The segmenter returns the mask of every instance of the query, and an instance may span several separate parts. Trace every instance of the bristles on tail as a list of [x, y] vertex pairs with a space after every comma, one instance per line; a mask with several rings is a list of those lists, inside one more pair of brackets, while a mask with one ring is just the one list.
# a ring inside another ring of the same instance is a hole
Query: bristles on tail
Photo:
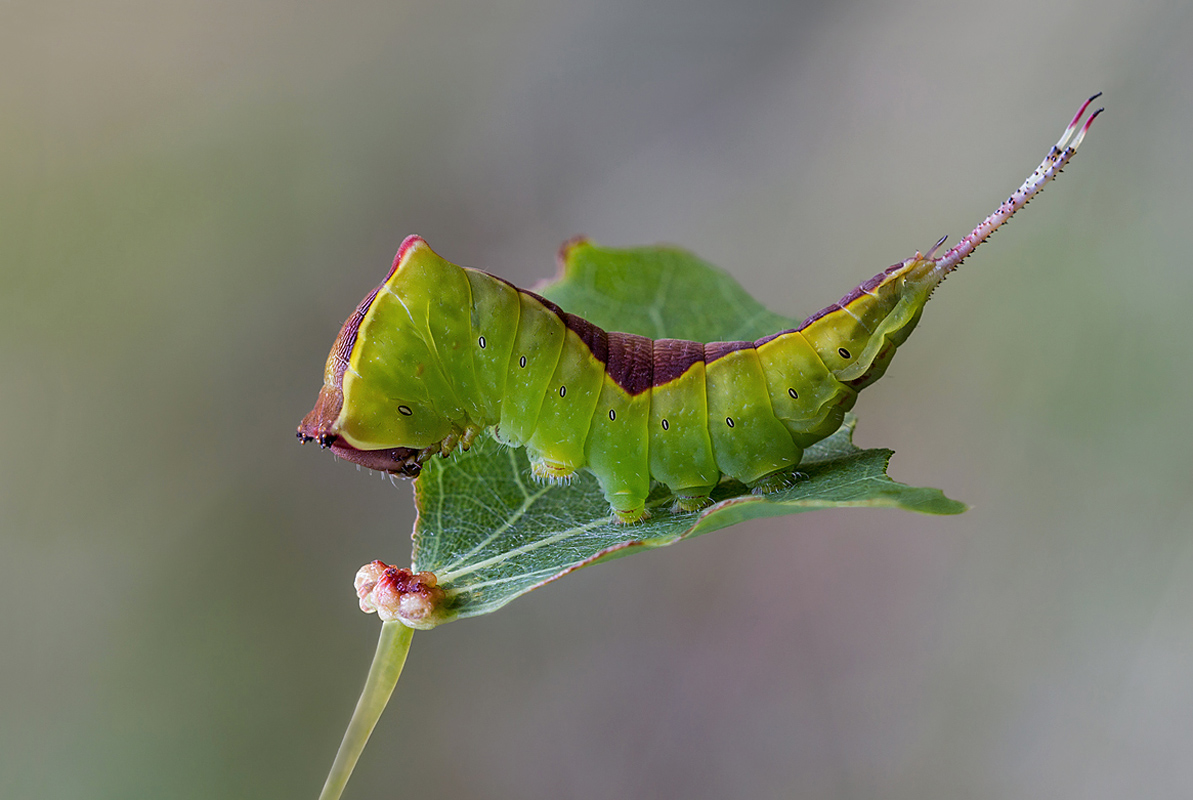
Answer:
[[955, 268], [972, 252], [1059, 173], [1072, 157], [1085, 137], [1093, 121], [1104, 109], [1098, 107], [1081, 126], [1081, 119], [1092, 102], [1100, 96], [1101, 91], [1084, 102], [1058, 141], [1043, 161], [1015, 192], [967, 236], [936, 260], [933, 272], [941, 279]]

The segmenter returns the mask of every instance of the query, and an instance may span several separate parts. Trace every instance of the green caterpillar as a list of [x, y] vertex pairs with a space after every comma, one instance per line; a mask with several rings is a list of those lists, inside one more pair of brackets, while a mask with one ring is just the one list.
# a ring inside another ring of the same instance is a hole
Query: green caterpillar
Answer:
[[617, 520], [628, 524], [642, 519], [652, 479], [666, 484], [675, 497], [675, 512], [701, 508], [722, 476], [734, 478], [757, 492], [770, 492], [792, 481], [805, 448], [835, 432], [861, 389], [879, 378], [919, 320], [924, 306], [938, 283], [1067, 164], [1101, 109], [1077, 126], [1096, 94], [1084, 103], [1044, 161], [1000, 207], [948, 252], [934, 258], [943, 242], [879, 273], [800, 325], [753, 342], [697, 343], [605, 331], [541, 297], [481, 271], [456, 266], [436, 255], [422, 238], [413, 235], [402, 242], [386, 280], [362, 301], [342, 328], [329, 356], [317, 404], [297, 429], [301, 442], [317, 441], [341, 457], [376, 470], [413, 478], [429, 456], [466, 448], [485, 429], [506, 445], [527, 447], [534, 477], [563, 482], [583, 466], [594, 472]]

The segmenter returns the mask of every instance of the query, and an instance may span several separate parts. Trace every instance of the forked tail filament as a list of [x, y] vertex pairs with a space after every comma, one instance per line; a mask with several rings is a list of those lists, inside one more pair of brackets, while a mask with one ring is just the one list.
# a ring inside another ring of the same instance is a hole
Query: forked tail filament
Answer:
[[[975, 249], [1058, 174], [1073, 156], [1094, 120], [1105, 109], [1099, 108], [1081, 125], [1081, 119], [1092, 102], [1101, 95], [1101, 91], [1088, 99], [1080, 108], [1056, 144], [1043, 161], [1014, 193], [968, 235], [937, 259], [933, 271], [942, 278], [954, 269]], [[929, 260], [935, 251], [935, 246], [928, 254]]]

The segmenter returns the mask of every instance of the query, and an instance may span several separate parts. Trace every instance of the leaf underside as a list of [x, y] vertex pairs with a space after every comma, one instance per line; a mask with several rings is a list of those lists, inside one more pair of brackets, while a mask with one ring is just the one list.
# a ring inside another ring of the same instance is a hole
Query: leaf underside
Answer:
[[[910, 487], [891, 480], [885, 473], [891, 450], [860, 450], [850, 442], [855, 421], [851, 415], [837, 433], [808, 449], [799, 469], [805, 475], [788, 488], [763, 496], [754, 496], [741, 484], [725, 480], [713, 493], [714, 505], [699, 512], [673, 514], [667, 487], [657, 485], [646, 503], [651, 518], [629, 526], [614, 522], [595, 477], [583, 470], [566, 486], [548, 486], [532, 481], [525, 449], [509, 449], [484, 436], [468, 452], [427, 462], [414, 488], [418, 515], [414, 533], [413, 570], [434, 572], [446, 594], [442, 620], [492, 612], [518, 596], [580, 567], [720, 529], [746, 520], [835, 507], [889, 507], [933, 514], [956, 514], [966, 508], [935, 489]], [[566, 309], [606, 329], [662, 337], [702, 340], [751, 340], [798, 324], [762, 308], [729, 275], [685, 252], [671, 248], [605, 249], [583, 242], [568, 249], [563, 278], [536, 290]]]

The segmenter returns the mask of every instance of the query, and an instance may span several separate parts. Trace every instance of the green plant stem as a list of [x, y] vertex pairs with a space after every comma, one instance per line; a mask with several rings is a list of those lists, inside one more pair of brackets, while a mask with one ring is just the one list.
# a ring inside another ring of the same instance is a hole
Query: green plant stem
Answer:
[[397, 620], [384, 623], [367, 679], [320, 796], [320, 800], [338, 800], [380, 716], [387, 704], [399, 678], [405, 663], [414, 631]]

